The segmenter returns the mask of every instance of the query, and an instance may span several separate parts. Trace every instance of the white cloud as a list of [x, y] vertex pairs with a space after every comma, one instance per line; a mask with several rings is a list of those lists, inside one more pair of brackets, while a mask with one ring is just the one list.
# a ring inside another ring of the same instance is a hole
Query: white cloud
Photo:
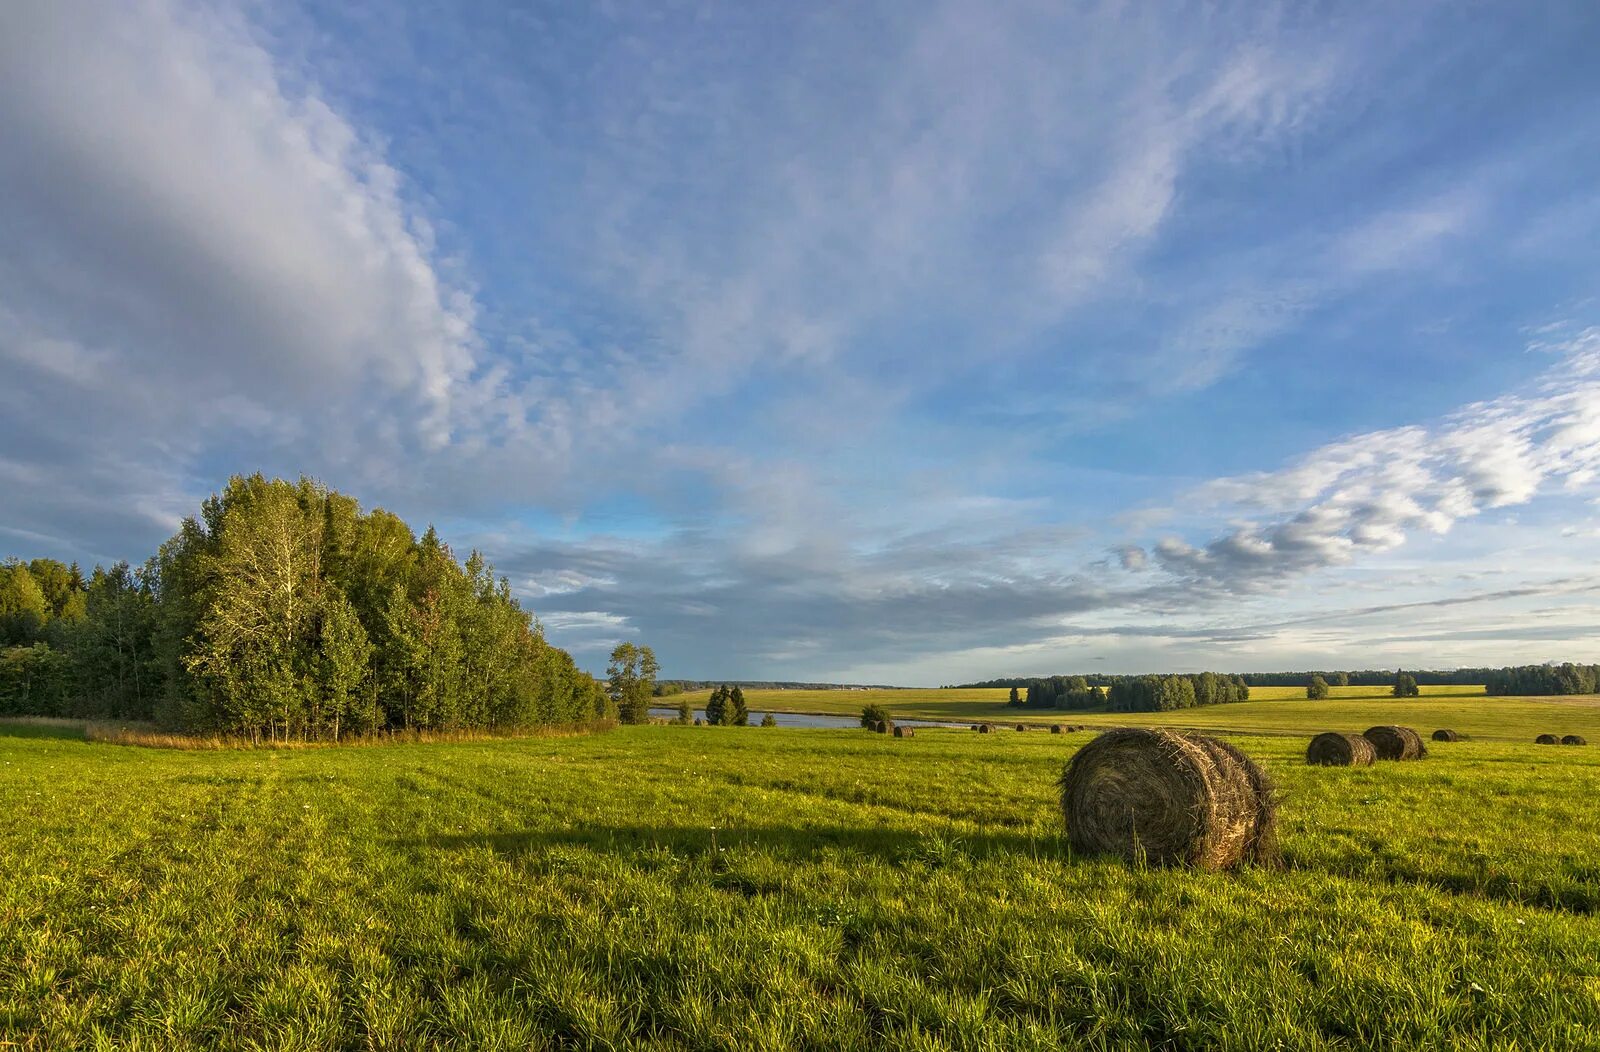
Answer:
[[405, 200], [402, 180], [370, 142], [314, 94], [291, 90], [248, 28], [225, 13], [180, 2], [63, 0], [0, 9], [0, 237], [0, 359], [9, 362], [17, 426], [66, 418], [95, 420], [54, 455], [91, 463], [109, 447], [163, 446], [165, 472], [179, 476], [192, 453], [234, 436], [296, 443], [319, 464], [357, 457], [357, 434], [400, 450], [438, 448], [479, 396], [472, 387], [475, 309], [470, 294], [440, 277], [426, 221]]
[[1346, 563], [1360, 555], [1389, 552], [1417, 531], [1445, 534], [1456, 522], [1488, 510], [1524, 504], [1552, 484], [1571, 490], [1589, 485], [1600, 466], [1600, 329], [1586, 329], [1563, 342], [1561, 363], [1549, 370], [1533, 391], [1466, 406], [1432, 427], [1412, 426], [1359, 435], [1319, 449], [1285, 469], [1217, 480], [1197, 489], [1178, 502], [1189, 508], [1233, 509], [1252, 518], [1199, 547], [1173, 535], [1157, 541], [1151, 552], [1171, 573], [1228, 588], [1245, 589], [1269, 585], [1286, 576]]

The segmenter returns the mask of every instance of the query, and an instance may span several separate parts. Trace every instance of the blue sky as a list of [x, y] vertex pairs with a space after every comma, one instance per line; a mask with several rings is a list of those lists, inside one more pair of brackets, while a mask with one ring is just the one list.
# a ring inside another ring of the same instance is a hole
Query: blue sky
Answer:
[[653, 644], [669, 675], [936, 683], [1011, 673], [1491, 664], [1594, 656], [1600, 471], [1600, 9], [1589, 3], [1300, 5], [822, 4], [208, 4], [67, 0], [0, 11], [0, 551], [92, 561], [143, 557], [232, 472], [307, 473], [487, 553], [559, 642], [591, 668], [622, 637]]

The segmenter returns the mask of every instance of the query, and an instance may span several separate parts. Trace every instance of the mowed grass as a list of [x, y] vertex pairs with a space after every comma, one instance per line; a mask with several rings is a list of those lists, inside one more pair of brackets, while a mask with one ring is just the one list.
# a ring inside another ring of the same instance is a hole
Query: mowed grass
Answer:
[[0, 735], [0, 1048], [388, 1048], [934, 1049], [1177, 1048], [1578, 1048], [1600, 1044], [1600, 750], [1475, 741], [1435, 746], [1428, 761], [1354, 769], [1306, 768], [1301, 739], [1236, 738], [1279, 782], [1285, 868], [1210, 875], [1074, 857], [1065, 847], [1051, 783], [1087, 736], [936, 731], [901, 740], [860, 731], [656, 726], [581, 738], [275, 751], [184, 752]]

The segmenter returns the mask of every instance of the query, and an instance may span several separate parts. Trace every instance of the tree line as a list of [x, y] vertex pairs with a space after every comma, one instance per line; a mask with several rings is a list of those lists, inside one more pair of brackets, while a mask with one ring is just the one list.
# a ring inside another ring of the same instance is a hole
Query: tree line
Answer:
[[[1393, 688], [1394, 696], [1417, 696], [1418, 686], [1486, 685], [1487, 694], [1551, 695], [1600, 692], [1600, 665], [1569, 663], [1502, 667], [1475, 667], [1450, 670], [1382, 670], [1246, 673], [1225, 676], [1246, 686], [1302, 687], [1319, 692], [1326, 687], [1377, 686]], [[1027, 691], [1030, 699], [1037, 689], [1043, 698], [1070, 697], [1073, 702], [1054, 705], [1047, 701], [1042, 707], [1092, 707], [1093, 701], [1084, 701], [1084, 691], [1098, 687], [1108, 691], [1117, 682], [1136, 677], [1089, 674], [1080, 676], [1020, 677], [1004, 678], [954, 685], [945, 689], [978, 689], [1011, 688], [1015, 691]]]
[[1568, 662], [1560, 664], [1517, 666], [1491, 670], [1485, 678], [1486, 692], [1495, 695], [1563, 695], [1595, 693], [1600, 686], [1600, 665], [1576, 664]]
[[[148, 720], [179, 729], [275, 740], [327, 740], [391, 729], [501, 729], [592, 721], [638, 710], [639, 684], [601, 684], [545, 639], [542, 628], [476, 550], [461, 562], [430, 526], [419, 539], [400, 518], [379, 508], [365, 513], [354, 499], [304, 478], [297, 482], [236, 475], [141, 566], [97, 567], [86, 581], [78, 568], [47, 560], [7, 562], [0, 576], [0, 713]], [[652, 655], [647, 677], [634, 653], [645, 710], [654, 676]]]
[[[1162, 711], [1248, 700], [1249, 689], [1241, 677], [1205, 672], [1200, 674], [1124, 676], [1055, 676], [1031, 680], [1011, 688], [1010, 705], [1039, 709], [1096, 709], [1104, 707], [1116, 711]], [[1024, 697], [1020, 692], [1024, 686], [1027, 692]]]

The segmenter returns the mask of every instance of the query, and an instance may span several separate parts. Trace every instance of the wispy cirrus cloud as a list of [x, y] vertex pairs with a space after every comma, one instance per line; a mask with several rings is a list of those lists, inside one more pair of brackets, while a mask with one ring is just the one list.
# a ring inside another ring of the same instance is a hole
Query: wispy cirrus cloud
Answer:
[[1326, 446], [1279, 470], [1216, 480], [1185, 496], [1197, 505], [1259, 517], [1197, 547], [1177, 537], [1162, 538], [1150, 548], [1155, 559], [1173, 574], [1231, 589], [1247, 589], [1399, 547], [1415, 532], [1446, 533], [1459, 521], [1492, 509], [1524, 504], [1550, 484], [1576, 490], [1591, 484], [1600, 468], [1600, 329], [1587, 328], [1560, 345], [1560, 360], [1531, 391], [1464, 407], [1433, 426], [1416, 425], [1363, 434]]

